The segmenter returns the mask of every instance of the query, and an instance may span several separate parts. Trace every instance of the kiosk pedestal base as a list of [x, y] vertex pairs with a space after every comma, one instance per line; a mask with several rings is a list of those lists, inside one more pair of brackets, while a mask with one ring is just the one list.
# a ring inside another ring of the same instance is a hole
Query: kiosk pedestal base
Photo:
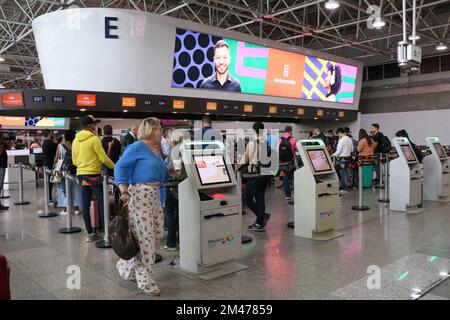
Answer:
[[405, 211], [393, 210], [391, 208], [390, 212], [396, 213], [411, 214], [415, 214], [424, 212], [426, 210], [423, 208], [407, 208]]
[[352, 206], [352, 210], [361, 211], [366, 211], [370, 209], [370, 207], [366, 206], [362, 205], [364, 206], [354, 205], [356, 206]]
[[70, 227], [72, 228], [63, 227], [63, 228], [58, 229], [59, 233], [66, 234], [77, 233], [82, 231], [83, 230], [79, 227]]
[[204, 280], [211, 280], [230, 274], [243, 270], [247, 269], [249, 267], [235, 262], [227, 262], [229, 263], [220, 264], [212, 266], [207, 267], [203, 267], [199, 266], [199, 271], [197, 274], [186, 270], [177, 265], [176, 268], [182, 271], [191, 275], [197, 276]]
[[334, 230], [327, 230], [329, 231], [319, 232], [321, 233], [313, 232], [312, 234], [312, 238], [310, 239], [321, 241], [325, 241], [330, 240], [343, 236], [343, 233], [339, 233]]
[[252, 242], [253, 238], [251, 236], [247, 235], [242, 235], [241, 238], [241, 243], [244, 244]]

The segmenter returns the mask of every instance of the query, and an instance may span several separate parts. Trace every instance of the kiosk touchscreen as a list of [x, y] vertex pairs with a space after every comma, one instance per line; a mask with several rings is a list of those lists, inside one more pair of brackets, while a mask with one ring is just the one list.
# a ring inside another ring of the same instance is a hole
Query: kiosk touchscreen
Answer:
[[247, 267], [236, 263], [241, 248], [242, 216], [241, 193], [223, 142], [209, 141], [204, 143], [197, 141], [187, 141], [182, 144], [181, 149], [182, 157], [188, 178], [179, 184], [179, 227], [180, 249], [180, 263], [179, 268], [184, 271], [195, 274], [204, 279], [211, 279], [247, 268]]
[[294, 172], [294, 178], [295, 187], [294, 216], [294, 227], [296, 236], [318, 240], [329, 240], [343, 235], [334, 232], [337, 222], [339, 209], [339, 180], [329, 155], [324, 144], [321, 140], [302, 140], [297, 143], [297, 148], [300, 152], [304, 166]]
[[425, 157], [423, 161], [424, 177], [424, 199], [434, 201], [450, 201], [450, 163], [446, 153], [438, 137], [428, 137], [426, 140], [427, 145], [432, 153]]
[[424, 211], [417, 208], [421, 203], [421, 199], [422, 179], [423, 177], [421, 164], [419, 163], [412, 147], [408, 139], [406, 138], [394, 138], [393, 143], [398, 153], [398, 157], [390, 162], [389, 186], [393, 186], [389, 190], [390, 210], [408, 213]]

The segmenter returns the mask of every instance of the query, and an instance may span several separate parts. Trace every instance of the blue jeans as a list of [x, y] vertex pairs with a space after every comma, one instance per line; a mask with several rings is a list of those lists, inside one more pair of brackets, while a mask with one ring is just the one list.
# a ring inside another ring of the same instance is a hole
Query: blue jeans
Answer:
[[265, 212], [265, 193], [268, 179], [265, 177], [252, 177], [247, 179], [245, 187], [244, 192], [243, 200], [246, 205], [256, 216], [256, 223], [261, 226], [264, 224]]
[[[378, 179], [380, 186], [381, 184], [381, 180], [382, 180], [381, 176], [380, 167], [380, 161], [379, 163], [375, 165], [376, 179]], [[380, 159], [381, 155], [380, 153], [376, 153], [375, 155], [377, 159]]]
[[177, 235], [179, 227], [178, 222], [178, 199], [175, 198], [169, 189], [167, 193], [166, 204], [164, 209], [165, 219], [165, 223], [168, 229], [168, 232], [166, 242], [166, 246], [170, 248], [177, 247]]
[[[91, 222], [90, 213], [90, 209], [92, 194], [94, 194], [98, 204], [99, 212], [99, 229], [102, 230], [104, 225], [104, 218], [103, 201], [104, 203], [103, 194], [103, 184], [98, 184], [96, 185], [86, 186], [82, 186], [81, 199], [82, 197], [81, 209], [87, 233], [89, 234], [93, 233], [93, 230]], [[80, 178], [83, 176], [79, 176]]]
[[340, 186], [342, 190], [348, 191], [348, 170], [346, 166], [346, 162], [337, 160], [339, 161], [336, 161], [336, 166], [339, 176], [340, 182]]
[[293, 173], [295, 169], [295, 165], [296, 164], [292, 163], [291, 164], [285, 165], [280, 166], [280, 170], [284, 172], [286, 174], [282, 177], [283, 179], [283, 187], [286, 198], [291, 196], [292, 189], [291, 191], [291, 185], [293, 185]]

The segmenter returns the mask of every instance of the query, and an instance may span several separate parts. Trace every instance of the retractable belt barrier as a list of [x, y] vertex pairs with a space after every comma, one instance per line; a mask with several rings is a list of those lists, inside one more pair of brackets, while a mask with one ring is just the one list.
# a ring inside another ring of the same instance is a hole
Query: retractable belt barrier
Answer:
[[49, 178], [52, 173], [53, 172], [49, 169], [44, 167], [43, 174], [44, 172], [44, 210], [43, 214], [41, 209], [38, 212], [40, 218], [48, 218], [57, 216], [57, 212], [51, 212], [49, 206], [50, 195], [49, 192]]
[[72, 215], [73, 211], [72, 200], [72, 183], [80, 184], [77, 178], [77, 177], [72, 175], [67, 172], [63, 172], [63, 176], [65, 179], [66, 206], [67, 219], [66, 220], [66, 227], [61, 228], [60, 227], [59, 232], [63, 234], [67, 234], [76, 233], [81, 231], [81, 227], [74, 227], [72, 224]]
[[352, 206], [352, 210], [363, 211], [369, 210], [371, 208], [370, 207], [363, 205], [362, 195], [363, 191], [363, 175], [362, 168], [364, 164], [371, 163], [376, 163], [376, 157], [372, 156], [358, 156], [357, 159], [358, 159], [357, 163], [358, 167], [358, 188], [359, 198], [358, 205]]

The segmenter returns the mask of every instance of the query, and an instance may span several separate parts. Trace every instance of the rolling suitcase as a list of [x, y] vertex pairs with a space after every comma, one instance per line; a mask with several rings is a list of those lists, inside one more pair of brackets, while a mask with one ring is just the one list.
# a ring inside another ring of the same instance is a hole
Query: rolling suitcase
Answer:
[[91, 224], [92, 228], [98, 229], [99, 227], [99, 213], [98, 202], [94, 199], [92, 200], [91, 201], [90, 210], [90, 214]]
[[10, 270], [7, 263], [6, 257], [2, 255], [0, 255], [0, 300], [11, 300], [10, 289]]

